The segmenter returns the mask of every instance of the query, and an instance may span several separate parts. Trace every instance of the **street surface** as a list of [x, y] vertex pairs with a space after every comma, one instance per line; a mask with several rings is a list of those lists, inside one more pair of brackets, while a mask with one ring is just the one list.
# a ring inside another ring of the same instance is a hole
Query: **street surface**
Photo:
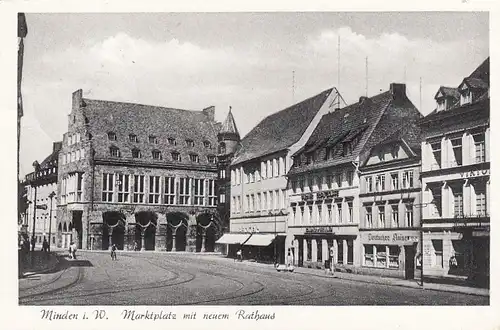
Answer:
[[486, 297], [367, 283], [331, 278], [327, 278], [303, 274], [278, 272], [271, 267], [236, 262], [232, 260], [212, 255], [181, 254], [144, 252], [118, 252], [118, 260], [112, 261], [108, 253], [78, 251], [78, 260], [63, 260], [58, 269], [51, 273], [36, 275], [19, 280], [19, 305], [195, 305], [199, 304], [214, 305], [488, 305], [490, 299]]

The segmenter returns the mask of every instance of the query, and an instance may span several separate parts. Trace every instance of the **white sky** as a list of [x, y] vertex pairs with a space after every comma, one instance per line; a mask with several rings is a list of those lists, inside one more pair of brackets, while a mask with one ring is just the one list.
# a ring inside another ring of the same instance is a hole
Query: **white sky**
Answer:
[[[435, 93], [440, 85], [456, 86], [489, 55], [488, 13], [443, 13], [302, 13], [122, 14], [27, 14], [28, 36], [25, 41], [23, 96], [25, 115], [22, 121], [21, 154], [21, 175], [30, 173], [33, 160], [41, 160], [51, 153], [52, 142], [60, 140], [67, 127], [67, 114], [70, 110], [72, 92], [82, 87], [86, 98], [132, 102], [197, 110], [212, 105], [216, 105], [216, 119], [223, 121], [231, 104], [239, 131], [243, 136], [264, 117], [337, 84], [337, 36], [341, 35], [341, 65], [339, 90], [349, 105], [365, 94], [365, 58], [368, 57], [368, 96], [388, 89], [390, 82], [405, 82], [410, 99], [424, 115], [433, 110]], [[292, 71], [295, 71], [295, 97], [292, 96]], [[420, 109], [419, 78], [422, 77], [422, 105]]]

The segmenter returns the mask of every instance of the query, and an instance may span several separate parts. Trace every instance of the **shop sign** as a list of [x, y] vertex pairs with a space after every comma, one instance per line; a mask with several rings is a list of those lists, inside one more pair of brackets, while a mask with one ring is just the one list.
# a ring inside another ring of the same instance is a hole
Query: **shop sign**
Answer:
[[324, 226], [320, 227], [307, 227], [305, 230], [306, 234], [320, 234], [329, 233], [333, 233], [333, 226]]
[[419, 242], [419, 236], [418, 232], [410, 232], [385, 232], [365, 233], [363, 234], [365, 242], [370, 244], [390, 244], [405, 245], [409, 245]]
[[306, 201], [313, 200], [313, 194], [311, 193], [305, 193], [307, 194], [304, 194], [300, 197], [302, 197], [302, 201]]
[[468, 178], [481, 176], [485, 176], [490, 175], [490, 170], [488, 169], [485, 169], [481, 170], [473, 170], [466, 172], [460, 173], [460, 176], [463, 178]]
[[317, 199], [321, 199], [332, 198], [338, 197], [339, 194], [337, 190], [333, 191], [326, 191], [318, 192], [317, 195]]

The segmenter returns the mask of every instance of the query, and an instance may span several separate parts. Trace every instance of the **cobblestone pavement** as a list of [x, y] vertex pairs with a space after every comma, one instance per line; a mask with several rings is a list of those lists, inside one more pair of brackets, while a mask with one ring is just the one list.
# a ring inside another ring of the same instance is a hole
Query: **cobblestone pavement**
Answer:
[[194, 305], [198, 304], [217, 305], [489, 305], [489, 297], [475, 296], [457, 293], [432, 291], [370, 283], [357, 282], [340, 279], [313, 276], [306, 274], [278, 272], [270, 267], [258, 267], [222, 258], [206, 258], [200, 255], [145, 252], [118, 252], [118, 260], [112, 261], [108, 253], [90, 252], [80, 251], [76, 261], [63, 257], [58, 269], [50, 273], [27, 277], [19, 280], [19, 304], [24, 305]]

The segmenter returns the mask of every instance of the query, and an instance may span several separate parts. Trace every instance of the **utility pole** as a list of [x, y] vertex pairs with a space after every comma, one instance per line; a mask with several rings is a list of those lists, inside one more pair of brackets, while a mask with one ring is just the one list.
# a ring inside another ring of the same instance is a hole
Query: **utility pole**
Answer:
[[33, 211], [33, 216], [32, 235], [32, 241], [30, 242], [32, 247], [32, 251], [34, 251], [35, 230], [36, 220], [37, 199], [37, 189], [36, 185], [33, 186], [34, 190]]
[[48, 237], [49, 241], [48, 250], [50, 253], [51, 241], [51, 231], [52, 213], [52, 202], [53, 198], [56, 195], [54, 191], [53, 192], [52, 191], [48, 197], [50, 198], [50, 204], [49, 221], [49, 230]]

